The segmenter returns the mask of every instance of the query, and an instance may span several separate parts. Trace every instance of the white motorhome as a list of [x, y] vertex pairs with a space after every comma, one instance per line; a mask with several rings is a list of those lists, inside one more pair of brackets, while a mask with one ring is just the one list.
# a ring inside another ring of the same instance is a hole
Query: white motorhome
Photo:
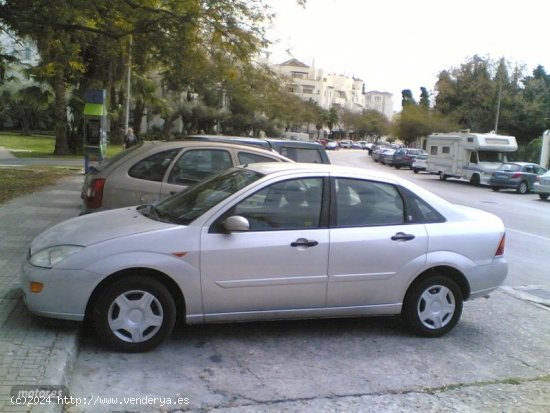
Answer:
[[427, 168], [429, 172], [438, 174], [441, 180], [449, 178], [461, 178], [469, 180], [473, 185], [488, 184], [493, 171], [504, 162], [506, 162], [508, 153], [514, 152], [518, 149], [516, 138], [512, 136], [499, 135], [492, 133], [485, 134], [466, 131], [447, 133], [434, 133], [428, 137], [427, 149], [428, 153]]
[[295, 141], [310, 141], [310, 137], [309, 133], [289, 132], [284, 132], [281, 137], [283, 139]]

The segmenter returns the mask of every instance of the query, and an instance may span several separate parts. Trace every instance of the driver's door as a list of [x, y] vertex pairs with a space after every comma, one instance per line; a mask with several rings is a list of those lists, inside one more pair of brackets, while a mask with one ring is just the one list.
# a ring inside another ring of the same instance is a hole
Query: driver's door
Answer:
[[[283, 310], [321, 309], [326, 305], [329, 241], [328, 229], [322, 219], [325, 209], [322, 205], [323, 179], [318, 177], [280, 182], [265, 187], [228, 210], [212, 226], [203, 228], [201, 238], [201, 277], [205, 319], [258, 318], [277, 312], [284, 316]], [[225, 233], [221, 229], [223, 220], [232, 215], [244, 216], [250, 223], [250, 231]], [[298, 203], [290, 210], [290, 191], [296, 191], [297, 186], [300, 193], [293, 192], [293, 201]], [[303, 200], [295, 200], [303, 194]]]

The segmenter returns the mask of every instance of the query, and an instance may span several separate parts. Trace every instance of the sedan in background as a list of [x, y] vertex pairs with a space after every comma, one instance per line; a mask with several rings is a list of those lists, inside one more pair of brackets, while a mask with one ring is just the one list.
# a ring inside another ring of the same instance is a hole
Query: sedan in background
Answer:
[[32, 312], [42, 316], [73, 320], [91, 320], [102, 343], [117, 350], [133, 352], [150, 350], [169, 336], [177, 318], [190, 323], [230, 322], [275, 319], [400, 315], [415, 334], [427, 337], [439, 337], [451, 331], [460, 319], [464, 301], [487, 296], [504, 281], [509, 266], [504, 255], [505, 228], [500, 218], [480, 210], [452, 204], [412, 183], [389, 174], [330, 165], [273, 162], [250, 164], [232, 168], [170, 197], [158, 204], [123, 208], [76, 217], [48, 229], [33, 240], [26, 258], [21, 284], [26, 305]]
[[534, 192], [538, 194], [541, 200], [547, 200], [550, 195], [550, 171], [548, 171], [542, 175], [537, 176], [536, 180], [534, 184]]
[[87, 213], [133, 205], [154, 203], [232, 166], [257, 162], [292, 162], [292, 160], [274, 151], [247, 145], [236, 145], [231, 143], [189, 140], [168, 142], [152, 141], [145, 141], [101, 162], [87, 174], [82, 188], [83, 212]]
[[425, 153], [421, 154], [419, 154], [414, 160], [411, 167], [414, 173], [418, 173], [421, 171], [426, 171], [427, 169], [427, 163], [428, 155]]
[[387, 149], [383, 151], [382, 151], [380, 155], [379, 156], [379, 162], [384, 165], [389, 165], [390, 167], [393, 163], [393, 158], [394, 154], [396, 151], [396, 149]]
[[392, 164], [396, 169], [400, 169], [402, 167], [412, 168], [412, 165], [417, 156], [426, 153], [422, 149], [410, 148], [401, 148], [396, 150], [393, 156]]
[[495, 191], [498, 191], [502, 189], [514, 189], [520, 194], [525, 194], [530, 191], [534, 191], [534, 185], [537, 177], [545, 173], [547, 171], [539, 165], [533, 163], [521, 162], [505, 162], [493, 172], [489, 182], [490, 187]]

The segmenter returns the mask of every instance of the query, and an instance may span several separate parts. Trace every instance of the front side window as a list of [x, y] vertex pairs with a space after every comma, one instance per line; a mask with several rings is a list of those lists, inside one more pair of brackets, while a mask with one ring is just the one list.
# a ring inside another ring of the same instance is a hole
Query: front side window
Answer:
[[224, 150], [200, 149], [186, 150], [176, 162], [172, 170], [168, 179], [169, 183], [180, 185], [189, 185], [203, 180], [217, 173], [224, 171], [232, 166], [231, 158], [229, 152]]
[[167, 169], [175, 156], [181, 149], [171, 149], [173, 150], [164, 151], [150, 156], [140, 161], [130, 168], [128, 175], [134, 178], [158, 182], [162, 181]]
[[249, 221], [250, 231], [258, 231], [304, 229], [314, 229], [320, 226], [322, 200], [322, 178], [307, 178], [305, 179], [297, 179], [279, 182], [264, 188], [240, 202], [220, 217], [214, 227], [216, 232], [220, 231], [220, 225], [226, 217], [236, 215], [245, 217]]
[[336, 226], [341, 227], [362, 226], [397, 225], [405, 223], [405, 215], [403, 199], [394, 185], [370, 181], [344, 178], [337, 178], [335, 182], [336, 204]]

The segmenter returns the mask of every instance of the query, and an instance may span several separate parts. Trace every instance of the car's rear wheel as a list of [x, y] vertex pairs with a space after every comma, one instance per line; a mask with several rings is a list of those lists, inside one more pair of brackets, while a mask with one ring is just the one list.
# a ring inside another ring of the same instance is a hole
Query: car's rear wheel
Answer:
[[539, 194], [539, 198], [542, 200], [547, 200], [549, 198], [549, 194]]
[[444, 335], [454, 328], [461, 316], [463, 305], [463, 298], [461, 290], [455, 282], [448, 277], [440, 275], [435, 275], [424, 279], [419, 282], [412, 285], [407, 293], [404, 301], [402, 314], [404, 319], [415, 334], [427, 337], [436, 337]]
[[491, 186], [491, 189], [496, 192], [498, 192], [500, 189], [500, 187], [495, 186]]
[[420, 173], [419, 172], [419, 170], [415, 168], [413, 168], [413, 172], [416, 174]]
[[439, 173], [439, 178], [441, 181], [445, 181], [447, 179], [447, 175], [445, 175], [441, 170]]
[[517, 192], [520, 194], [526, 194], [528, 191], [528, 186], [527, 182], [523, 181], [519, 183], [517, 187]]
[[475, 186], [480, 186], [480, 176], [477, 174], [473, 174], [470, 180], [470, 183]]
[[126, 352], [140, 352], [150, 350], [164, 341], [171, 332], [174, 326], [176, 318], [176, 307], [173, 297], [163, 284], [152, 278], [144, 276], [122, 278], [105, 288], [100, 294], [94, 308], [93, 317], [94, 324], [101, 341], [113, 349]]

